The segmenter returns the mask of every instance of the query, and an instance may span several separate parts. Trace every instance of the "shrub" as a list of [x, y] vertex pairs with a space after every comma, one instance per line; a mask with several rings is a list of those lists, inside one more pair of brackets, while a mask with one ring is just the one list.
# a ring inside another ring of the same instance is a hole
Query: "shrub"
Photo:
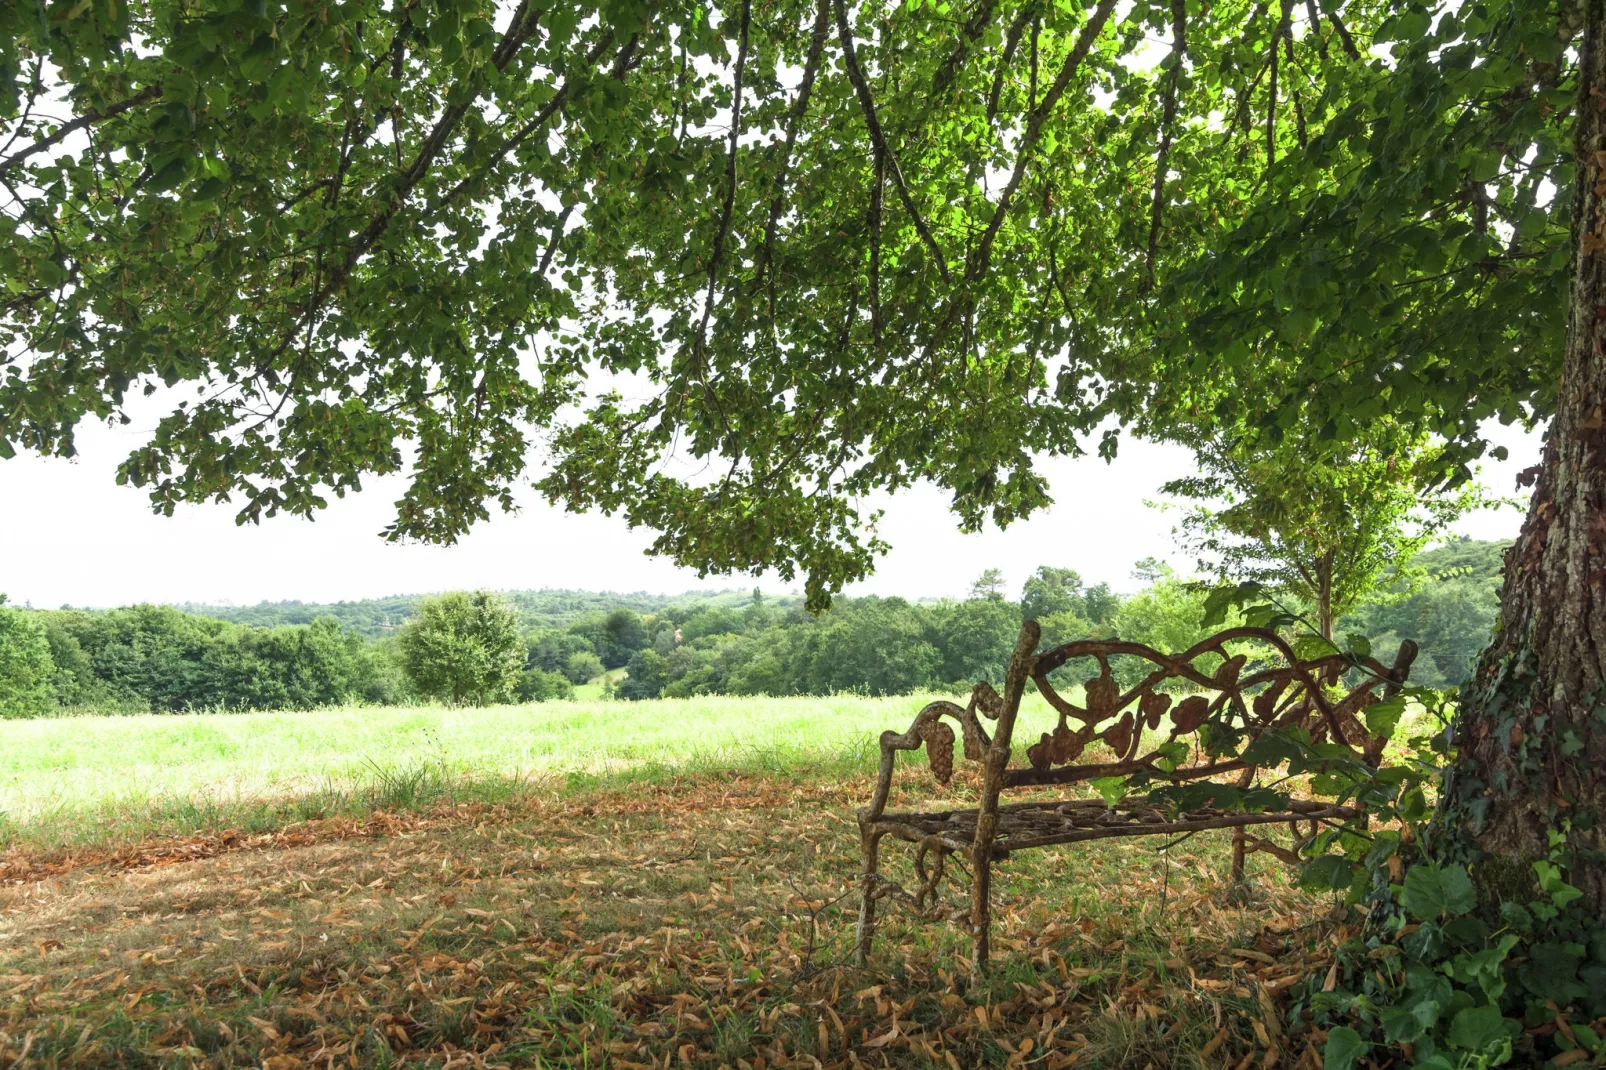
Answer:
[[571, 654], [564, 664], [563, 673], [572, 683], [583, 684], [600, 675], [605, 671], [605, 666], [601, 658], [592, 653], [582, 651]]
[[575, 694], [574, 686], [564, 674], [531, 667], [524, 669], [520, 674], [516, 690], [516, 697], [522, 702], [541, 702], [573, 699]]
[[398, 641], [405, 671], [420, 694], [457, 704], [485, 704], [509, 697], [516, 687], [524, 662], [524, 645], [520, 637], [516, 610], [502, 597], [485, 591], [457, 592], [423, 600], [417, 616], [403, 629]]
[[52, 711], [56, 703], [54, 685], [55, 667], [44, 627], [32, 614], [4, 607], [4, 596], [0, 594], [0, 718], [20, 718], [44, 715]]

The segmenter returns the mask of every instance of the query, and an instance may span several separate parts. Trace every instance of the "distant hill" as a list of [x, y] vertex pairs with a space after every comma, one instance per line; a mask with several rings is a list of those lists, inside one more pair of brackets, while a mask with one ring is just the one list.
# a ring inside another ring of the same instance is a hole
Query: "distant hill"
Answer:
[[[629, 609], [646, 616], [673, 605], [697, 605], [701, 607], [740, 608], [753, 602], [751, 590], [692, 591], [676, 595], [582, 591], [565, 589], [503, 591], [518, 609], [526, 628], [562, 628], [590, 614]], [[188, 603], [175, 606], [185, 612], [245, 624], [269, 627], [290, 624], [307, 624], [321, 617], [332, 617], [347, 629], [373, 638], [391, 633], [412, 616], [425, 594], [413, 594], [335, 603], [309, 603], [298, 601], [264, 602], [248, 606], [222, 606]], [[775, 606], [786, 607], [799, 600], [787, 595], [770, 599]]]

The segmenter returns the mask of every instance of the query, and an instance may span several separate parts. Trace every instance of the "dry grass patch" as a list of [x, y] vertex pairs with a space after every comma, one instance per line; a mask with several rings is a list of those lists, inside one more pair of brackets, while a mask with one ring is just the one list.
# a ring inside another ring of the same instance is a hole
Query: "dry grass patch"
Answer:
[[11, 882], [0, 888], [0, 1065], [295, 1066], [870, 1067], [1279, 1065], [1311, 1057], [1280, 1011], [1289, 986], [1325, 965], [1324, 903], [1290, 889], [1280, 872], [1263, 870], [1259, 900], [1238, 908], [1225, 902], [1226, 837], [1195, 837], [1166, 856], [1151, 842], [1111, 841], [1073, 852], [1037, 852], [999, 867], [998, 968], [986, 978], [971, 978], [958, 934], [889, 914], [871, 971], [849, 966], [858, 844], [851, 808], [867, 794], [865, 782], [809, 783], [741, 776], [708, 776], [679, 783], [644, 783], [585, 796], [296, 825], [269, 836], [199, 837], [100, 854], [12, 860]]

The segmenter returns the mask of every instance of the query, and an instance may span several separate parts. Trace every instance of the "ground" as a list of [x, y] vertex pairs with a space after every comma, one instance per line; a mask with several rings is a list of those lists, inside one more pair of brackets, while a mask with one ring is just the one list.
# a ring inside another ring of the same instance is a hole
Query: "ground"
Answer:
[[[0, 862], [0, 1065], [257, 1066], [833, 1067], [1119, 1067], [1320, 1065], [1310, 1035], [1290, 1028], [1290, 1007], [1309, 976], [1320, 979], [1343, 932], [1326, 919], [1331, 903], [1291, 889], [1283, 872], [1259, 861], [1247, 900], [1225, 888], [1226, 835], [1201, 835], [1164, 852], [1157, 841], [1118, 840], [1013, 859], [999, 868], [997, 968], [982, 979], [969, 974], [963, 935], [890, 912], [868, 970], [849, 965], [858, 840], [851, 812], [870, 792], [867, 770], [722, 771], [704, 766], [693, 775], [564, 785], [532, 783], [494, 803], [439, 797], [406, 807], [288, 822], [256, 835], [226, 829], [66, 847], [16, 842]], [[973, 778], [939, 792], [913, 763], [898, 770], [899, 803], [973, 798]]]

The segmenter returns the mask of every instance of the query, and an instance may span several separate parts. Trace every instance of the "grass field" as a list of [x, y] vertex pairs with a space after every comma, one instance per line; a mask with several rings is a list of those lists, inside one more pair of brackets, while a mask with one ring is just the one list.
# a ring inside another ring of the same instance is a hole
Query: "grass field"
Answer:
[[580, 701], [480, 708], [348, 708], [303, 712], [71, 718], [0, 722], [0, 839], [85, 841], [231, 824], [258, 830], [291, 820], [350, 808], [356, 795], [378, 805], [408, 804], [410, 796], [451, 790], [492, 803], [534, 781], [650, 776], [712, 767], [818, 775], [870, 768], [880, 731], [905, 728], [930, 695], [872, 699], [848, 695], [812, 698], [717, 697], [639, 702]]

